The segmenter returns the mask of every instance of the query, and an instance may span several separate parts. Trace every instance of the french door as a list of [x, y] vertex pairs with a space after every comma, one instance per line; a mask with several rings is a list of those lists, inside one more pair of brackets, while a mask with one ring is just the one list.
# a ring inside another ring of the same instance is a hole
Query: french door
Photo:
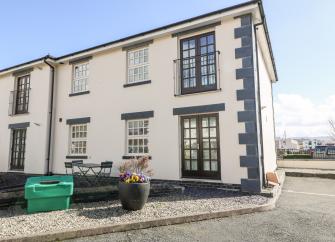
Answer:
[[26, 129], [13, 129], [12, 132], [12, 136], [11, 153], [10, 170], [24, 170], [25, 151], [25, 147], [26, 143], [25, 144], [26, 138]]
[[16, 100], [15, 112], [16, 114], [20, 114], [28, 112], [29, 97], [30, 81], [30, 75], [26, 75], [26, 76], [19, 77], [17, 80]]
[[204, 115], [181, 116], [182, 144], [182, 176], [192, 178], [220, 179], [220, 158], [219, 125], [218, 114], [208, 114]]

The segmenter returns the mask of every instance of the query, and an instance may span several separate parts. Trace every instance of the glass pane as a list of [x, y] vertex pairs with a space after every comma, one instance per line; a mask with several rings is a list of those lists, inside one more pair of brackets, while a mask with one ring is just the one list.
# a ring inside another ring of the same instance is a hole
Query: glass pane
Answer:
[[184, 159], [190, 159], [190, 150], [185, 150], [184, 153]]
[[207, 44], [207, 40], [206, 37], [202, 37], [201, 36], [200, 41], [201, 46], [203, 46]]
[[218, 165], [217, 161], [211, 161], [211, 170], [214, 171], [218, 171]]
[[210, 162], [209, 161], [205, 161], [203, 162], [204, 168], [205, 171], [209, 171], [210, 169]]
[[215, 127], [216, 125], [216, 117], [210, 117], [210, 125], [211, 127]]
[[192, 170], [197, 170], [198, 169], [197, 165], [197, 161], [192, 160]]
[[216, 139], [212, 139], [211, 138], [210, 143], [212, 150], [213, 148], [217, 148], [217, 143]]
[[189, 135], [189, 129], [185, 129], [184, 132], [184, 138], [190, 138]]
[[198, 145], [197, 144], [197, 139], [192, 139], [191, 142], [191, 148], [193, 149], [197, 149]]
[[184, 147], [185, 149], [189, 149], [190, 147], [190, 140], [184, 140]]
[[191, 159], [197, 159], [197, 157], [198, 151], [196, 150], [191, 150]]
[[195, 40], [190, 40], [189, 43], [189, 48], [192, 49], [190, 48], [195, 48]]
[[207, 118], [202, 118], [202, 127], [208, 127], [208, 118], [206, 117]]
[[211, 150], [211, 159], [213, 160], [217, 160], [217, 150], [215, 149], [216, 150]]
[[209, 147], [209, 139], [203, 139], [203, 148], [208, 149]]
[[209, 150], [203, 150], [203, 159], [209, 159]]
[[216, 128], [210, 128], [210, 137], [216, 137]]
[[183, 44], [183, 50], [189, 49], [188, 48], [188, 41], [184, 41]]
[[208, 137], [208, 128], [204, 128], [203, 127], [202, 132], [203, 137]]
[[191, 129], [191, 138], [196, 138], [197, 136], [197, 132], [196, 131], [198, 130], [194, 129]]
[[190, 87], [195, 87], [196, 85], [196, 79], [194, 78], [190, 78]]
[[191, 128], [195, 128], [196, 126], [196, 120], [197, 119], [193, 118], [191, 120]]
[[189, 119], [184, 119], [184, 128], [189, 128]]
[[190, 160], [185, 160], [185, 170], [190, 170]]
[[207, 38], [207, 43], [209, 44], [213, 44], [214, 42], [214, 36], [213, 35], [209, 35]]

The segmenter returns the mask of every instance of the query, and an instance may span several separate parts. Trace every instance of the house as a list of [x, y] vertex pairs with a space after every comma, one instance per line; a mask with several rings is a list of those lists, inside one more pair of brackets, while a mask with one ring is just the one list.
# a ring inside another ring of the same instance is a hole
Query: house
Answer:
[[237, 187], [246, 192], [259, 193], [265, 183], [265, 173], [276, 170], [276, 160], [274, 131], [272, 85], [278, 80], [268, 31], [261, 1], [250, 1], [121, 39], [59, 57], [47, 56], [0, 70], [0, 172], [15, 172], [28, 174], [65, 174], [64, 162], [79, 159], [89, 162], [114, 161], [113, 175], [117, 175], [117, 166], [123, 160], [136, 156], [149, 155], [155, 173], [154, 178], [169, 181], [190, 181], [223, 184], [227, 187]]

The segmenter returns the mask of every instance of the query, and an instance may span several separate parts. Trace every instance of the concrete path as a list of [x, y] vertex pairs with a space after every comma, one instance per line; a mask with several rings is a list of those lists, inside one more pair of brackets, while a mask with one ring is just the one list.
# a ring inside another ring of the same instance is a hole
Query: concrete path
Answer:
[[71, 241], [151, 241], [149, 242], [159, 241], [257, 241], [335, 241], [335, 180], [315, 178], [286, 177], [285, 184], [276, 209], [271, 211], [219, 219], [179, 225], [168, 226], [127, 232], [110, 234], [73, 240]]

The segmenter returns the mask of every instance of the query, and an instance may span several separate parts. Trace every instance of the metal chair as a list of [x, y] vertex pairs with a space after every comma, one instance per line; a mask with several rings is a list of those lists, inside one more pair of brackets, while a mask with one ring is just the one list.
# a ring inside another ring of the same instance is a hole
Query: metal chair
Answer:
[[113, 166], [113, 161], [103, 161], [105, 162], [101, 162], [101, 170], [99, 174], [99, 176], [104, 177], [109, 177], [111, 175], [111, 171]]
[[72, 162], [64, 162], [67, 176], [68, 174], [68, 169], [70, 169], [72, 174], [73, 172], [73, 167]]
[[76, 170], [75, 165], [76, 164], [83, 164], [83, 160], [74, 160], [70, 163], [72, 163], [72, 171], [73, 175], [77, 175], [78, 176], [82, 175], [81, 171], [78, 169], [78, 166]]

